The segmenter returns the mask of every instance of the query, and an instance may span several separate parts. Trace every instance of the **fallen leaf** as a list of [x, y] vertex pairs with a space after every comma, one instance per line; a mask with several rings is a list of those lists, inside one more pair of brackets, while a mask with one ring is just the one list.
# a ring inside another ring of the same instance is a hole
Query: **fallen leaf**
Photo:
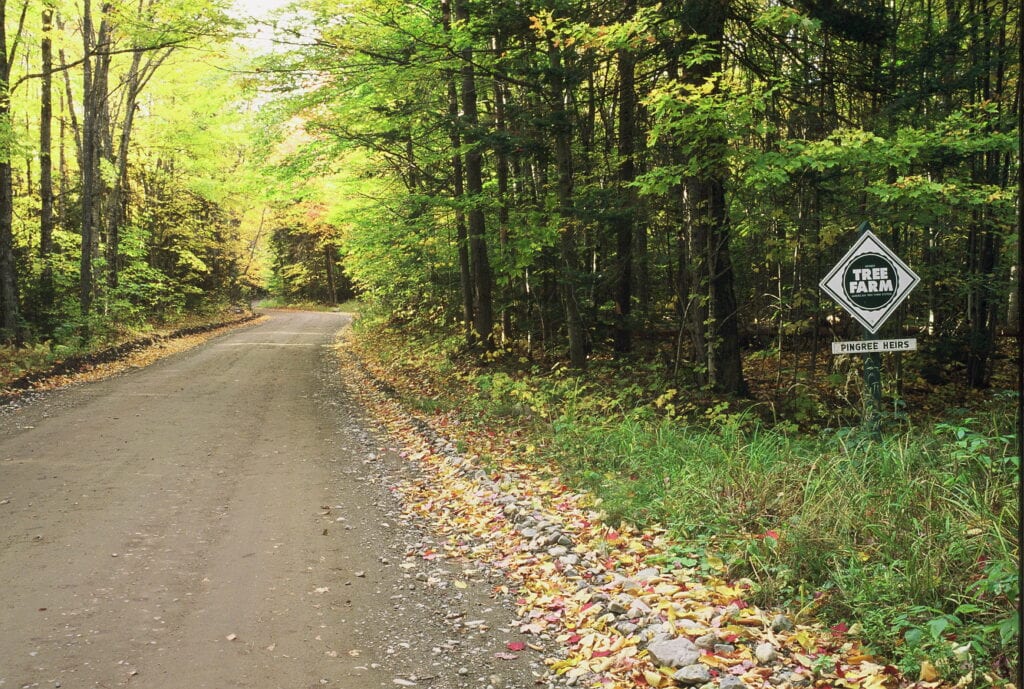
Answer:
[[518, 641], [510, 642], [506, 644], [507, 648], [511, 651], [517, 652], [522, 651], [527, 647], [526, 643]]
[[933, 682], [940, 679], [940, 675], [937, 669], [930, 661], [925, 660], [921, 662], [920, 667], [919, 681], [928, 682]]
[[666, 678], [658, 672], [644, 669], [642, 674], [644, 678], [649, 686], [657, 688], [662, 686], [664, 681]]

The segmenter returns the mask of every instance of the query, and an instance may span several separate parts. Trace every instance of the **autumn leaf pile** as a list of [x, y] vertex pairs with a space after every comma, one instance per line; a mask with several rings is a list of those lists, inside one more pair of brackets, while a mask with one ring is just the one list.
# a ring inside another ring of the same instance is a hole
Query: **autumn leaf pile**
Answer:
[[[343, 344], [341, 350], [347, 384], [403, 447], [402, 457], [419, 465], [418, 477], [399, 486], [408, 515], [428, 524], [444, 544], [442, 553], [426, 549], [420, 556], [471, 560], [504, 573], [498, 592], [511, 594], [518, 604], [519, 630], [528, 641], [512, 649], [542, 651], [557, 641], [558, 653], [544, 660], [552, 672], [568, 684], [615, 689], [706, 685], [723, 689], [798, 687], [877, 689], [913, 686], [923, 689], [940, 686], [937, 674], [926, 663], [917, 681], [901, 676], [897, 669], [868, 654], [857, 637], [857, 625], [828, 628], [761, 609], [749, 603], [750, 581], [731, 581], [699, 569], [652, 567], [672, 544], [663, 531], [608, 526], [591, 497], [570, 491], [562, 482], [517, 459], [518, 438], [504, 438], [500, 429], [481, 430], [449, 414], [435, 414], [429, 419], [416, 418], [393, 397], [378, 390], [403, 384], [369, 358], [360, 360]], [[660, 663], [652, 652], [655, 642], [682, 638], [696, 644], [695, 662], [683, 668]], [[460, 454], [453, 451], [455, 439], [468, 448]], [[479, 457], [487, 456], [488, 471], [483, 470]]]

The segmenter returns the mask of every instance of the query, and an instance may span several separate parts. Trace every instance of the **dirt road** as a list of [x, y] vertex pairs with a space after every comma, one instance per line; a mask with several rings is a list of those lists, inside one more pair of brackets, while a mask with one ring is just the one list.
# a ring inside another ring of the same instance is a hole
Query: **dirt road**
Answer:
[[[494, 660], [510, 637], [508, 612], [488, 596], [493, 584], [454, 563], [431, 564], [415, 557], [430, 537], [404, 521], [390, 486], [408, 469], [388, 450], [340, 389], [329, 346], [346, 317], [336, 314], [273, 312], [268, 322], [215, 338], [202, 347], [112, 379], [66, 389], [0, 414], [0, 687], [145, 687], [153, 689], [190, 689], [412, 686], [443, 687], [530, 687], [540, 669], [526, 661]], [[458, 575], [460, 587], [444, 585]]]

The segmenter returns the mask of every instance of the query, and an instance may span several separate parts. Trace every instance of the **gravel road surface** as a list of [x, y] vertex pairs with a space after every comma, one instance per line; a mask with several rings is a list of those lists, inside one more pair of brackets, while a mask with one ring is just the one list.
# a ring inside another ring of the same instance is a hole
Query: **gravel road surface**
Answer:
[[271, 311], [269, 321], [212, 339], [199, 348], [100, 382], [75, 386], [0, 410], [0, 687], [145, 687], [151, 689], [198, 689], [417, 686], [441, 688], [532, 687], [542, 669], [527, 653], [514, 661], [501, 651], [515, 637], [507, 602], [490, 597], [496, 581], [464, 564], [418, 558], [429, 545], [429, 533], [404, 520], [391, 486], [414, 468], [405, 465], [343, 392], [330, 345], [348, 317], [338, 314]]

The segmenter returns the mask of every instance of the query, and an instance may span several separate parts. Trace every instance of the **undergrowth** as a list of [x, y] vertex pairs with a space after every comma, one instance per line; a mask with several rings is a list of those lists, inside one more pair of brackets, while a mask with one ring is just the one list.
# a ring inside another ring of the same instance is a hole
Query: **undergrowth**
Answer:
[[46, 336], [37, 336], [18, 344], [0, 345], [0, 384], [8, 383], [24, 375], [44, 371], [72, 357], [87, 356], [104, 349], [155, 334], [239, 318], [245, 311], [239, 307], [216, 304], [187, 313], [178, 313], [154, 320], [124, 320], [98, 314], [66, 320]]
[[862, 638], [912, 677], [927, 660], [949, 680], [984, 685], [1013, 676], [1019, 664], [1017, 502], [1019, 460], [1013, 433], [1015, 394], [995, 392], [973, 410], [947, 410], [942, 419], [901, 417], [878, 443], [852, 426], [806, 433], [784, 419], [766, 419], [763, 409], [708, 398], [705, 392], [682, 390], [637, 374], [635, 369], [607, 367], [578, 378], [561, 369], [468, 363], [457, 338], [410, 338], [409, 331], [392, 332], [372, 318], [359, 326], [368, 343], [361, 352], [378, 363], [407, 403], [422, 414], [449, 413], [498, 435], [516, 429], [520, 457], [559, 467], [564, 480], [595, 495], [609, 521], [668, 528], [676, 544], [655, 563], [727, 568], [731, 576], [753, 580], [759, 605], [784, 606], [797, 615], [812, 615]]

